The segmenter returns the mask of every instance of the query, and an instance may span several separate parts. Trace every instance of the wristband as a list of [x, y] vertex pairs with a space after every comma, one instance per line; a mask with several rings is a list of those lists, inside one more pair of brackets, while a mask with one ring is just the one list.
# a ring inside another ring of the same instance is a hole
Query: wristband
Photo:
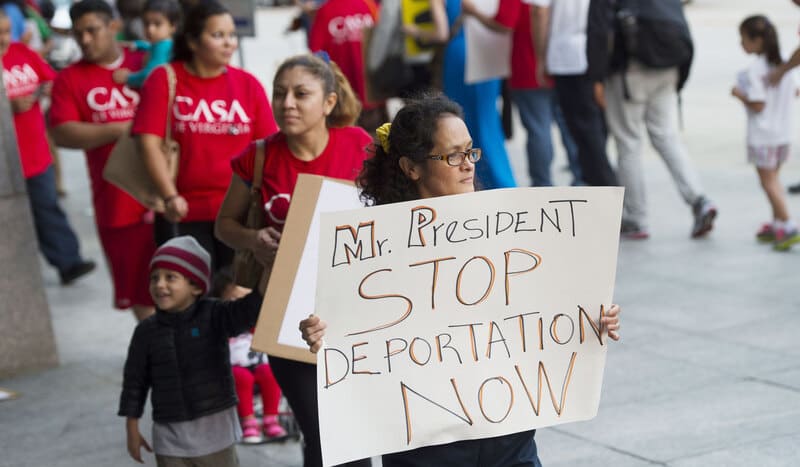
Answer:
[[164, 198], [163, 201], [165, 205], [168, 205], [170, 201], [174, 200], [175, 199], [180, 196], [179, 194], [175, 194]]

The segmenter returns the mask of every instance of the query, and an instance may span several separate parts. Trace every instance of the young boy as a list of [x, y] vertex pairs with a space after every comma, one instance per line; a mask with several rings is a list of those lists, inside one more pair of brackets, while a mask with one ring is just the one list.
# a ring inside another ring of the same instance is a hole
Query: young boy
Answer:
[[[156, 314], [139, 323], [132, 337], [124, 370], [123, 385], [118, 415], [126, 417], [128, 453], [135, 460], [142, 463], [141, 448], [154, 452], [159, 466], [188, 465], [239, 466], [234, 444], [242, 437], [235, 408], [237, 403], [230, 363], [228, 338], [245, 332], [255, 325], [262, 301], [260, 293], [252, 292], [240, 300], [224, 302], [204, 296], [210, 287], [210, 255], [193, 237], [181, 236], [170, 240], [157, 249], [150, 263], [150, 293], [156, 305]], [[142, 415], [148, 392], [152, 388], [153, 413], [152, 449], [139, 431], [139, 419]]]

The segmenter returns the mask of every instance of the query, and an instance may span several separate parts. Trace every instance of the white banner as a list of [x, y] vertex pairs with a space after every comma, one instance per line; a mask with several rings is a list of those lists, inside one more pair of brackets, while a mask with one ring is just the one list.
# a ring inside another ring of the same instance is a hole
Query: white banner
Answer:
[[607, 344], [599, 329], [600, 316], [611, 303], [616, 269], [623, 188], [610, 187], [503, 189], [430, 199], [321, 215], [317, 312], [328, 325], [324, 348], [319, 352], [317, 370], [321, 439], [325, 465], [447, 442], [495, 436], [594, 417], [597, 413]]
[[[512, 34], [493, 31], [486, 27], [476, 19], [470, 16], [466, 16], [463, 21], [465, 36], [466, 57], [465, 64], [465, 81], [468, 85], [494, 79], [505, 78], [511, 75]], [[498, 10], [499, 0], [475, 0], [474, 4], [477, 10], [493, 18]]]

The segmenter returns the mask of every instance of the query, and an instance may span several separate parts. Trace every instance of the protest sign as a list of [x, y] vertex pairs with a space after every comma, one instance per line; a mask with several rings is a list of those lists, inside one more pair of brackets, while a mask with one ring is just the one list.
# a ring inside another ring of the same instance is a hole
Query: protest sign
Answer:
[[298, 178], [287, 216], [280, 243], [261, 309], [252, 344], [253, 349], [293, 360], [315, 363], [316, 357], [309, 351], [298, 330], [299, 322], [315, 311], [315, 293], [317, 272], [320, 213], [362, 207], [356, 188], [352, 182], [301, 173]]
[[594, 417], [598, 408], [607, 342], [600, 328], [600, 318], [611, 304], [616, 267], [623, 189], [614, 187], [504, 189], [413, 201], [321, 215], [317, 312], [328, 325], [323, 348], [318, 354], [317, 377], [322, 448], [325, 465], [458, 440], [490, 437]]

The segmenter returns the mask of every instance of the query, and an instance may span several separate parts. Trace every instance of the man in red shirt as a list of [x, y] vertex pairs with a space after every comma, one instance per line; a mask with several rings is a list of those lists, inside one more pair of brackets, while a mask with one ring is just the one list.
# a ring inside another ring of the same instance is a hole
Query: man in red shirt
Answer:
[[128, 195], [103, 179], [102, 173], [115, 141], [128, 130], [140, 99], [137, 92], [113, 81], [112, 74], [114, 70], [122, 67], [133, 70], [141, 68], [142, 56], [120, 48], [114, 39], [119, 27], [110, 7], [104, 0], [83, 0], [70, 7], [74, 35], [83, 53], [83, 59], [62, 71], [55, 81], [50, 116], [53, 137], [59, 146], [85, 150], [92, 191], [97, 230], [112, 273], [115, 289], [115, 307], [119, 309], [132, 308], [137, 318], [141, 319], [154, 312], [148, 290], [149, 260], [155, 250], [152, 225], [145, 222], [147, 210]]
[[40, 95], [47, 92], [55, 75], [53, 69], [35, 52], [21, 43], [11, 43], [11, 21], [0, 9], [0, 59], [2, 67], [2, 78], [12, 109], [20, 158], [29, 198], [39, 247], [48, 262], [58, 269], [62, 285], [66, 285], [93, 270], [96, 264], [82, 259], [78, 238], [69, 224], [65, 214], [58, 204], [52, 159], [45, 135], [44, 117], [38, 102]]

